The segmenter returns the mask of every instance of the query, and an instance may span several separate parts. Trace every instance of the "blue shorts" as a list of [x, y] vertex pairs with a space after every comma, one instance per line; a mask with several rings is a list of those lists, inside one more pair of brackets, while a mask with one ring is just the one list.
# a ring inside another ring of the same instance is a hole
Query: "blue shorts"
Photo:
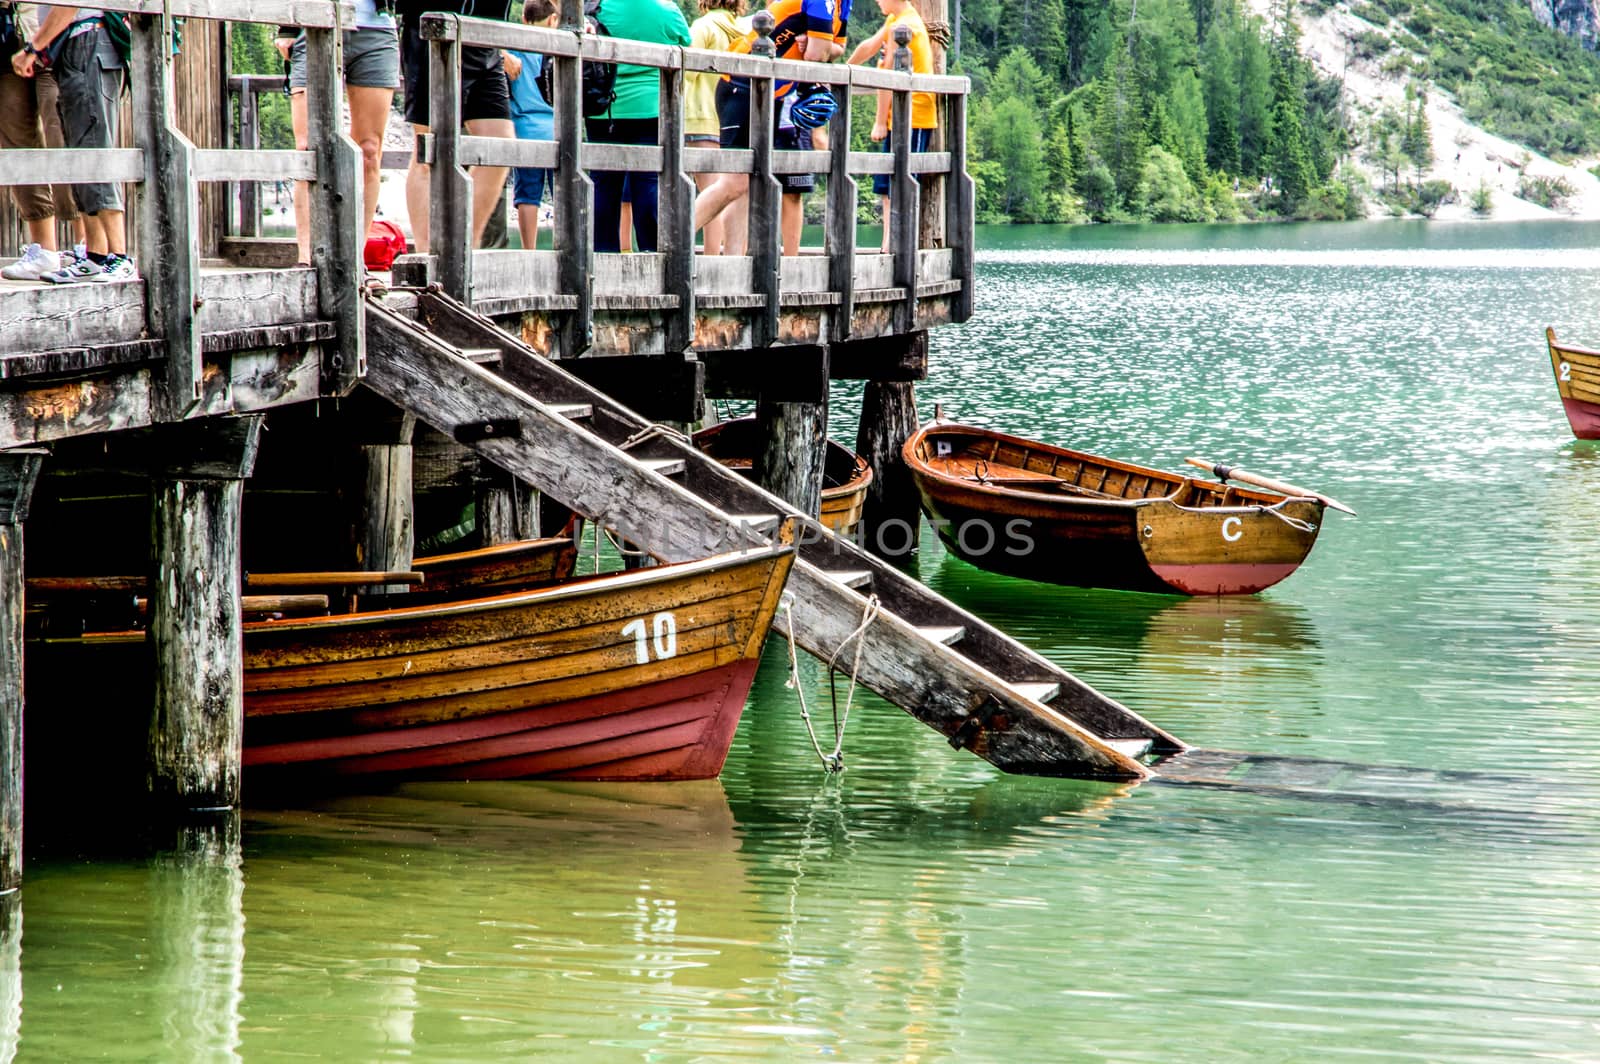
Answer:
[[545, 189], [553, 186], [553, 172], [547, 169], [537, 168], [515, 168], [514, 173], [513, 205], [519, 207], [526, 205], [538, 206], [542, 201]]
[[[933, 129], [919, 128], [912, 131], [911, 150], [914, 154], [928, 151]], [[893, 176], [889, 174], [873, 174], [873, 193], [880, 197], [889, 195]], [[881, 143], [881, 151], [892, 152], [893, 131]]]

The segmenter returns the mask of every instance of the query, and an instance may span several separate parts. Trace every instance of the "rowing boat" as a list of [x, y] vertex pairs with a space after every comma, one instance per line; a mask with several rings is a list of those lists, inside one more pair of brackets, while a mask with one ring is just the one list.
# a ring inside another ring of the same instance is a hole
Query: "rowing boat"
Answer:
[[[716, 777], [723, 766], [793, 559], [793, 522], [786, 522], [773, 546], [569, 581], [538, 589], [329, 616], [248, 620], [243, 624], [244, 764], [249, 784], [274, 789], [336, 779], [493, 779], [684, 780]], [[74, 650], [84, 662], [98, 645], [144, 643], [142, 630], [43, 641], [53, 669], [73, 666], [61, 655]]]
[[1057, 584], [1191, 595], [1251, 594], [1282, 581], [1302, 563], [1317, 538], [1327, 498], [1310, 492], [1288, 494], [1212, 482], [1109, 459], [980, 428], [937, 421], [914, 433], [902, 454], [917, 484], [923, 507], [947, 548], [978, 567], [1009, 575]]
[[1573, 433], [1578, 439], [1600, 439], [1600, 351], [1559, 343], [1552, 328], [1546, 328], [1547, 343], [1560, 397]]
[[[848, 536], [855, 532], [860, 523], [867, 492], [874, 476], [866, 460], [848, 448], [830, 439], [827, 443], [823, 474], [823, 487], [819, 520], [837, 534]], [[691, 439], [696, 447], [722, 464], [747, 476], [753, 476], [754, 458], [760, 444], [755, 417], [744, 417], [723, 422], [695, 433]]]

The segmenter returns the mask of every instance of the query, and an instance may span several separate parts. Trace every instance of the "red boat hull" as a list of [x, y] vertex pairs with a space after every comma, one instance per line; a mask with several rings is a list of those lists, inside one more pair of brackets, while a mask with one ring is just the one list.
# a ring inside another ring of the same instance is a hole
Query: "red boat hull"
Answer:
[[281, 770], [298, 781], [308, 772], [330, 776], [383, 775], [470, 779], [686, 780], [712, 778], [720, 773], [759, 662], [750, 659], [613, 693], [567, 700], [528, 709], [386, 731], [336, 735], [297, 741], [245, 746], [244, 761], [253, 782], [268, 782]]
[[1600, 439], [1600, 404], [1591, 403], [1583, 400], [1563, 397], [1562, 401], [1569, 423], [1576, 438], [1589, 440]]
[[1280, 563], [1151, 564], [1150, 568], [1160, 579], [1174, 589], [1190, 595], [1203, 596], [1253, 594], [1272, 586], [1292, 574], [1299, 567], [1297, 563]]

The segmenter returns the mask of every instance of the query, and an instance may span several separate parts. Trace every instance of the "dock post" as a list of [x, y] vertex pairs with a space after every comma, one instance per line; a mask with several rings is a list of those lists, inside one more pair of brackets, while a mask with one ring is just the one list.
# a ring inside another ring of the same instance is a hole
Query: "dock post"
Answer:
[[819, 516], [827, 438], [830, 350], [823, 346], [793, 346], [780, 349], [785, 368], [782, 383], [764, 384], [759, 391], [756, 412], [758, 449], [753, 458], [753, 472], [756, 482], [810, 516]]
[[[864, 387], [856, 450], [872, 467], [873, 477], [864, 505], [862, 527], [862, 546], [874, 553], [889, 560], [904, 559], [917, 547], [920, 503], [918, 493], [900, 454], [903, 446], [918, 427], [914, 388], [912, 382], [871, 380]], [[927, 344], [926, 332], [916, 334], [916, 343]]]
[[23, 665], [24, 577], [23, 526], [45, 451], [41, 449], [0, 451], [0, 896], [16, 891], [22, 882], [23, 779]]
[[[355, 515], [355, 564], [358, 569], [389, 572], [408, 570], [412, 564], [415, 538], [413, 480], [413, 437], [417, 418], [409, 413], [383, 403], [383, 410], [351, 411], [356, 433], [358, 490], [355, 497], [358, 511]], [[400, 593], [409, 589], [404, 585], [380, 585], [366, 590], [370, 594]]]
[[480, 460], [478, 469], [476, 509], [480, 546], [486, 547], [540, 536], [540, 492], [486, 460]]
[[172, 812], [212, 811], [238, 805], [241, 789], [243, 711], [240, 540], [243, 481], [253, 470], [263, 419], [259, 416], [213, 419], [161, 429], [152, 478], [152, 535], [153, 569], [149, 610], [150, 644], [155, 657], [155, 687], [148, 746], [147, 787], [154, 802]]

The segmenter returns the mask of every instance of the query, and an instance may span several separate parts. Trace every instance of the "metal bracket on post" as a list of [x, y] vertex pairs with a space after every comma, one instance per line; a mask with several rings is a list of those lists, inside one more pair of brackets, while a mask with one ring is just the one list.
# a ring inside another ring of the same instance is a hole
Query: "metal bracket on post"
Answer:
[[135, 146], [144, 152], [145, 169], [139, 204], [138, 259], [144, 280], [146, 323], [150, 334], [163, 338], [166, 361], [155, 380], [156, 417], [168, 421], [184, 419], [198, 406], [202, 392], [202, 346], [196, 316], [199, 293], [199, 249], [193, 236], [199, 215], [198, 192], [194, 176], [195, 147], [172, 124], [173, 79], [170, 58], [170, 26], [162, 15], [135, 15], [128, 20], [134, 45], [130, 73]]

